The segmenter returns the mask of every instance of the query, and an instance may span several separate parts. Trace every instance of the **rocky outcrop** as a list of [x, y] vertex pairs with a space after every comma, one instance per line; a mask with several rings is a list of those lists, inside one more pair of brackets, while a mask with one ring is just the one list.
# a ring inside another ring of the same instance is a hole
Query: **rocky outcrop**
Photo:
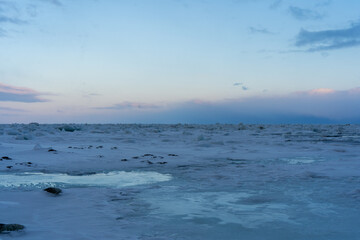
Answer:
[[18, 224], [6, 224], [0, 223], [0, 233], [7, 232], [17, 231], [22, 230], [26, 227], [25, 226]]
[[60, 188], [52, 187], [50, 187], [43, 190], [45, 191], [52, 194], [57, 195], [58, 195], [63, 192], [62, 191]]

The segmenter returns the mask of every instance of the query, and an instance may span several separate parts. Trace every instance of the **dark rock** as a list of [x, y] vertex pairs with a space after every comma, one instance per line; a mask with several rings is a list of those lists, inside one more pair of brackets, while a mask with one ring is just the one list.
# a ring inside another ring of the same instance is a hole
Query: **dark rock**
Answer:
[[0, 233], [4, 232], [17, 231], [22, 230], [26, 227], [25, 226], [18, 224], [4, 224], [0, 223]]
[[154, 163], [148, 160], [147, 162], [148, 164], [152, 164]]
[[179, 155], [173, 154], [168, 154], [168, 156], [174, 156], [174, 157]]
[[85, 149], [82, 147], [72, 147], [75, 149]]
[[307, 172], [306, 171], [305, 176], [310, 178], [317, 179], [328, 178], [327, 176], [316, 174], [318, 173], [312, 172]]
[[139, 159], [139, 157], [137, 156], [135, 156], [131, 158], [135, 159]]
[[11, 160], [13, 159], [7, 156], [4, 156], [0, 159], [5, 160]]
[[104, 147], [100, 145], [101, 146], [97, 146], [96, 149], [100, 149]]
[[149, 156], [153, 157], [155, 155], [151, 154], [144, 154], [143, 157], [151, 157]]
[[343, 136], [341, 135], [325, 135], [322, 137], [331, 138], [338, 138]]
[[67, 125], [63, 125], [65, 126], [61, 126], [57, 128], [61, 131], [72, 132], [81, 130], [81, 128], [76, 126]]
[[63, 191], [59, 188], [54, 187], [50, 187], [43, 190], [49, 193], [56, 194], [54, 195], [58, 195]]
[[98, 174], [95, 172], [79, 172], [75, 171], [77, 172], [67, 172], [68, 175], [77, 176], [85, 176]]
[[6, 166], [6, 168], [10, 169], [14, 166]]
[[120, 160], [122, 161], [129, 161], [125, 158], [123, 159]]
[[98, 173], [96, 172], [84, 172], [82, 173], [80, 174], [82, 175], [78, 174], [81, 176], [83, 176], [94, 175]]
[[158, 164], [167, 164], [167, 162], [158, 162]]
[[56, 150], [52, 148], [51, 148], [47, 151], [50, 152], [56, 152], [58, 150]]
[[176, 167], [181, 168], [187, 168], [191, 166], [189, 165], [179, 165]]

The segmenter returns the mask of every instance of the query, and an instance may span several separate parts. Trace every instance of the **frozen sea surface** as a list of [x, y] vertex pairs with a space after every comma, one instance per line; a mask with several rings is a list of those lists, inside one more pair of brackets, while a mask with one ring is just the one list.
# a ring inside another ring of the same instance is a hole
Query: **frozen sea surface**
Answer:
[[[26, 229], [21, 232], [0, 234], [0, 239], [124, 239], [306, 239], [360, 239], [360, 133], [360, 126], [356, 125], [150, 125], [16, 125], [0, 125], [0, 223], [16, 223], [25, 225]], [[64, 192], [59, 196], [54, 196], [41, 190], [49, 186], [61, 187]]]

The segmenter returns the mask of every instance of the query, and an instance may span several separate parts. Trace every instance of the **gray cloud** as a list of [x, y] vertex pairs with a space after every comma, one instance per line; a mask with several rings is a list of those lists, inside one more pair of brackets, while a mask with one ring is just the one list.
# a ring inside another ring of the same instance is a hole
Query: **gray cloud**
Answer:
[[314, 52], [314, 51], [331, 50], [359, 46], [360, 44], [360, 23], [354, 23], [350, 27], [342, 29], [331, 30], [315, 31], [309, 31], [302, 29], [296, 37], [296, 41], [295, 45], [298, 47], [308, 47], [307, 51]]
[[0, 105], [0, 111], [11, 112], [27, 112], [25, 110], [13, 108], [5, 107], [1, 107]]
[[89, 93], [88, 96], [102, 96], [102, 94], [94, 93]]
[[274, 2], [268, 7], [271, 9], [276, 9], [281, 6], [283, 1], [282, 0], [278, 0]]
[[331, 5], [333, 1], [334, 0], [324, 0], [326, 1], [316, 3], [316, 6], [319, 7], [326, 7]]
[[243, 91], [247, 91], [248, 89], [248, 87], [244, 86], [243, 83], [239, 82], [237, 82], [232, 85], [236, 87], [242, 86], [241, 87], [241, 88]]
[[[360, 87], [343, 91], [338, 91], [330, 89], [317, 89], [309, 91], [297, 92], [285, 95], [271, 96], [267, 94], [262, 96], [233, 99], [211, 102], [201, 101], [197, 100], [163, 105], [156, 105], [146, 104], [146, 107], [138, 103], [134, 103], [128, 102], [110, 107], [100, 108], [102, 112], [97, 111], [92, 114], [73, 116], [60, 113], [56, 115], [52, 114], [41, 116], [33, 116], [30, 119], [28, 114], [18, 115], [13, 118], [0, 118], [0, 122], [6, 120], [28, 122], [28, 121], [55, 122], [71, 122], [106, 123], [194, 123], [201, 124], [224, 123], [263, 123], [267, 124], [300, 123], [324, 124], [333, 123], [360, 123], [360, 113], [357, 108], [360, 104]], [[129, 111], [134, 108], [135, 106], [135, 111]], [[6, 115], [5, 111], [1, 116]], [[144, 108], [148, 110], [140, 110]]]
[[31, 89], [26, 88], [18, 87], [2, 84], [0, 82], [0, 101], [4, 101], [23, 102], [27, 103], [40, 102], [46, 102], [46, 100], [40, 98], [41, 93], [35, 91]]
[[4, 0], [0, 1], [0, 13], [5, 12], [9, 10], [17, 12], [18, 10], [15, 3], [10, 1], [2, 1]]
[[48, 3], [58, 6], [62, 6], [62, 2], [59, 0], [34, 0], [30, 2], [29, 0], [27, 4], [26, 1], [0, 0], [0, 37], [6, 37], [8, 32], [12, 31], [7, 31], [10, 24], [15, 25], [21, 25], [31, 23], [31, 18], [37, 17], [37, 8], [42, 1], [43, 4]]
[[143, 111], [136, 114], [118, 115], [115, 113], [107, 115], [107, 122], [110, 119], [120, 119], [124, 122], [149, 123], [235, 123], [243, 122], [246, 123], [360, 123], [360, 113], [357, 108], [360, 104], [360, 88], [357, 88], [344, 91], [337, 91], [330, 89], [318, 89], [310, 91], [296, 92], [291, 94], [280, 96], [273, 96], [253, 97], [214, 102], [192, 101], [169, 105], [156, 111]]
[[299, 20], [318, 20], [324, 17], [320, 14], [315, 11], [308, 9], [299, 8], [299, 7], [290, 6], [289, 9], [290, 14], [296, 19]]
[[0, 23], [5, 23], [18, 24], [22, 24], [26, 23], [26, 21], [20, 20], [21, 19], [11, 17], [3, 16], [0, 15]]
[[41, 99], [35, 94], [16, 94], [0, 92], [0, 101], [6, 101], [23, 102], [29, 103], [38, 102], [45, 102], [45, 100]]
[[100, 107], [95, 109], [101, 109], [120, 110], [141, 110], [152, 109], [156, 109], [161, 107], [160, 105], [152, 104], [145, 103], [131, 102], [126, 101], [109, 107]]
[[5, 37], [7, 36], [7, 32], [5, 28], [10, 24], [20, 25], [23, 24], [27, 23], [27, 21], [25, 21], [18, 17], [19, 15], [19, 10], [14, 2], [4, 1], [0, 1], [0, 37]]
[[265, 34], [274, 34], [274, 33], [265, 28], [259, 28], [253, 27], [249, 27], [249, 32], [253, 34], [258, 34], [256, 33]]

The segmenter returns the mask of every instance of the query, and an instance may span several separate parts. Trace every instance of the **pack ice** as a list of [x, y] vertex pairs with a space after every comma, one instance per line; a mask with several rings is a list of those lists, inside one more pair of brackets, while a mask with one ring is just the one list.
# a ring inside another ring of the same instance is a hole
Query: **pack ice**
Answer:
[[[33, 124], [0, 125], [0, 224], [20, 224], [26, 228], [16, 231], [0, 231], [0, 239], [115, 239], [316, 239], [360, 239], [360, 125], [254, 125], [234, 124], [196, 125], [178, 124], [174, 125], [98, 124]], [[48, 187], [62, 188], [62, 194], [53, 195], [41, 190]]]

